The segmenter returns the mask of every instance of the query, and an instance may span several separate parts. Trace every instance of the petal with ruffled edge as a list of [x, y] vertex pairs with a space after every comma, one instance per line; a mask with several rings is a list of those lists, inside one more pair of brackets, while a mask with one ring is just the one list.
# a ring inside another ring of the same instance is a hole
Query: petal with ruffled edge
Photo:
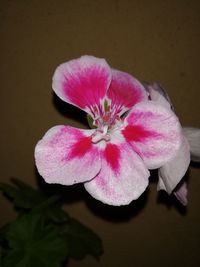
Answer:
[[87, 181], [95, 177], [100, 170], [101, 164], [98, 148], [93, 145], [91, 141], [91, 136], [94, 130], [85, 130], [77, 129], [72, 127], [64, 126], [56, 126], [51, 128], [37, 144], [35, 150], [35, 155], [36, 165], [40, 174], [44, 178], [47, 183], [57, 183], [65, 185], [71, 185], [73, 184]]
[[130, 204], [129, 203], [133, 200], [137, 199], [145, 190], [148, 184], [149, 172], [140, 158], [134, 151], [132, 151], [131, 147], [124, 143], [116, 145], [117, 144], [108, 143], [102, 153], [102, 167], [100, 173], [92, 180], [84, 184], [87, 191], [95, 198], [107, 204], [117, 206]]
[[77, 59], [69, 61], [58, 66], [53, 76], [53, 82], [52, 87], [55, 92], [61, 99], [82, 109], [91, 114], [90, 107], [97, 105], [99, 105], [101, 101], [104, 97], [109, 86], [111, 79], [111, 72], [110, 68], [104, 59], [100, 59], [92, 56], [83, 56]]
[[175, 188], [181, 180], [185, 174], [187, 170], [190, 163], [190, 149], [189, 144], [186, 138], [183, 136], [182, 142], [180, 147], [175, 157], [160, 168], [158, 172], [159, 178], [159, 180], [157, 188], [159, 190], [165, 190], [170, 194]]
[[124, 112], [129, 109], [131, 108], [137, 103], [148, 99], [148, 97], [145, 89], [141, 83], [139, 81], [129, 74], [121, 71], [116, 70], [112, 70], [112, 80], [109, 88], [107, 92], [107, 96], [111, 101], [111, 108], [112, 106], [123, 111]]
[[160, 167], [175, 156], [180, 146], [181, 138], [181, 127], [178, 119], [173, 112], [159, 105], [153, 101], [147, 101], [136, 104], [131, 111], [124, 121], [125, 125], [124, 130], [123, 128], [122, 133], [128, 143], [130, 143], [134, 150], [143, 160], [148, 169], [152, 169]]

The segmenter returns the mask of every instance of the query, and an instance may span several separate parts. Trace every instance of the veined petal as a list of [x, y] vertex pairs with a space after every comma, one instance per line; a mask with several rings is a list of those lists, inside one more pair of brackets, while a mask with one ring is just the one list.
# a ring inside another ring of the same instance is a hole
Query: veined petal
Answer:
[[111, 105], [115, 107], [125, 111], [131, 108], [137, 103], [148, 99], [148, 97], [145, 89], [141, 83], [139, 81], [129, 74], [121, 71], [116, 70], [112, 70], [112, 80], [109, 88], [107, 92], [107, 96], [111, 101]]
[[148, 184], [149, 172], [140, 158], [131, 148], [130, 146], [124, 143], [116, 145], [117, 144], [108, 143], [102, 153], [102, 167], [100, 173], [92, 180], [84, 184], [87, 191], [95, 198], [107, 204], [117, 206], [130, 204], [129, 203], [133, 200], [137, 199], [145, 190]]
[[71, 185], [73, 184], [87, 181], [95, 177], [98, 172], [99, 172], [101, 167], [101, 163], [98, 149], [92, 144], [91, 139], [91, 135], [95, 130], [82, 130], [67, 126], [56, 126], [51, 128], [37, 144], [35, 150], [35, 155], [36, 165], [40, 174], [44, 178], [47, 183], [57, 183], [65, 185]]
[[175, 157], [160, 168], [158, 172], [159, 178], [159, 180], [157, 188], [159, 190], [165, 190], [170, 194], [175, 188], [181, 180], [185, 174], [187, 170], [190, 163], [190, 151], [189, 144], [186, 138], [183, 136], [182, 142], [180, 147]]
[[89, 108], [96, 105], [100, 105], [100, 102], [104, 97], [109, 86], [111, 79], [111, 72], [110, 68], [104, 59], [100, 59], [92, 56], [83, 56], [77, 59], [69, 61], [60, 65], [56, 70], [53, 77], [53, 82], [52, 87], [55, 92], [61, 99], [82, 109], [89, 112]]
[[199, 128], [185, 127], [183, 128], [183, 132], [189, 142], [191, 154], [191, 160], [196, 162], [200, 162], [200, 130]]
[[132, 110], [126, 118], [124, 122], [125, 126], [122, 132], [123, 136], [125, 137], [126, 141], [130, 143], [134, 150], [143, 160], [148, 169], [152, 169], [160, 167], [175, 156], [180, 146], [181, 138], [181, 127], [178, 119], [172, 111], [167, 109], [153, 101], [145, 101], [147, 102], [142, 102], [134, 106]]

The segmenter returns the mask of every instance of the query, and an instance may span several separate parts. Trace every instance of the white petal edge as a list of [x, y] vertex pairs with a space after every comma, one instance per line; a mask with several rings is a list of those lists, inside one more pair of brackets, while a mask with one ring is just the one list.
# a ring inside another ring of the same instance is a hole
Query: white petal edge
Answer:
[[185, 174], [187, 170], [190, 163], [190, 157], [189, 144], [186, 138], [183, 135], [182, 144], [175, 157], [164, 165], [158, 170], [159, 180], [157, 188], [157, 190], [164, 190], [168, 192], [168, 194], [172, 194], [171, 193], [181, 180]]

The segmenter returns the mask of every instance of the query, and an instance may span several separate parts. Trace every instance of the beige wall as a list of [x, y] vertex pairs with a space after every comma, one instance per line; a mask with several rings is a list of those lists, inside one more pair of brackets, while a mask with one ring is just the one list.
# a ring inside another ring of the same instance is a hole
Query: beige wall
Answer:
[[[66, 124], [86, 127], [84, 120], [80, 121], [78, 115], [75, 120], [71, 110], [66, 104], [66, 111], [60, 110], [53, 102], [53, 95], [51, 89], [51, 78], [54, 70], [58, 64], [84, 54], [89, 54], [105, 58], [115, 68], [129, 72], [142, 81], [160, 81], [167, 89], [176, 107], [176, 111], [183, 124], [200, 127], [199, 90], [200, 77], [199, 70], [200, 55], [199, 51], [200, 33], [200, 1], [190, 0], [161, 1], [149, 0], [111, 0], [104, 1], [94, 0], [32, 1], [20, 0], [16, 1], [2, 0], [0, 6], [0, 51], [1, 65], [0, 69], [1, 81], [0, 97], [1, 119], [1, 181], [8, 181], [11, 176], [19, 177], [32, 184], [36, 183], [33, 154], [35, 144], [49, 127], [59, 124]], [[189, 203], [186, 215], [182, 215], [175, 206], [157, 202], [156, 184], [152, 182], [147, 193], [139, 201], [125, 208], [112, 208], [94, 201], [82, 192], [79, 197], [79, 189], [73, 189], [74, 198], [67, 207], [71, 215], [75, 216], [99, 233], [103, 239], [105, 252], [99, 263], [89, 257], [81, 262], [70, 261], [70, 266], [94, 267], [99, 266], [111, 267], [120, 266], [200, 266], [200, 214], [199, 210], [200, 190], [200, 170], [194, 167], [190, 169], [189, 186]], [[9, 203], [0, 196], [0, 223], [10, 220], [15, 216]]]

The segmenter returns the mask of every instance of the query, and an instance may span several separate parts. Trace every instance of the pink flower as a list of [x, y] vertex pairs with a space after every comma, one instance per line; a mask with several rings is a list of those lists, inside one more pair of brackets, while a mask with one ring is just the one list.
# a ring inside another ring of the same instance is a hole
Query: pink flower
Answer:
[[129, 74], [116, 70], [111, 69], [104, 59], [100, 59], [90, 56], [84, 56], [60, 65], [56, 70], [53, 77], [53, 88], [56, 94], [63, 100], [87, 112], [92, 118], [95, 129], [85, 130], [67, 126], [56, 126], [50, 129], [38, 143], [35, 150], [36, 164], [39, 172], [48, 183], [59, 183], [65, 185], [70, 185], [83, 182], [86, 189], [94, 198], [111, 205], [125, 205], [138, 198], [145, 190], [148, 184], [149, 173], [148, 169], [159, 168], [174, 157], [179, 149], [181, 140], [181, 128], [178, 119], [170, 109], [164, 107], [155, 101], [148, 100], [148, 95], [142, 84]]

